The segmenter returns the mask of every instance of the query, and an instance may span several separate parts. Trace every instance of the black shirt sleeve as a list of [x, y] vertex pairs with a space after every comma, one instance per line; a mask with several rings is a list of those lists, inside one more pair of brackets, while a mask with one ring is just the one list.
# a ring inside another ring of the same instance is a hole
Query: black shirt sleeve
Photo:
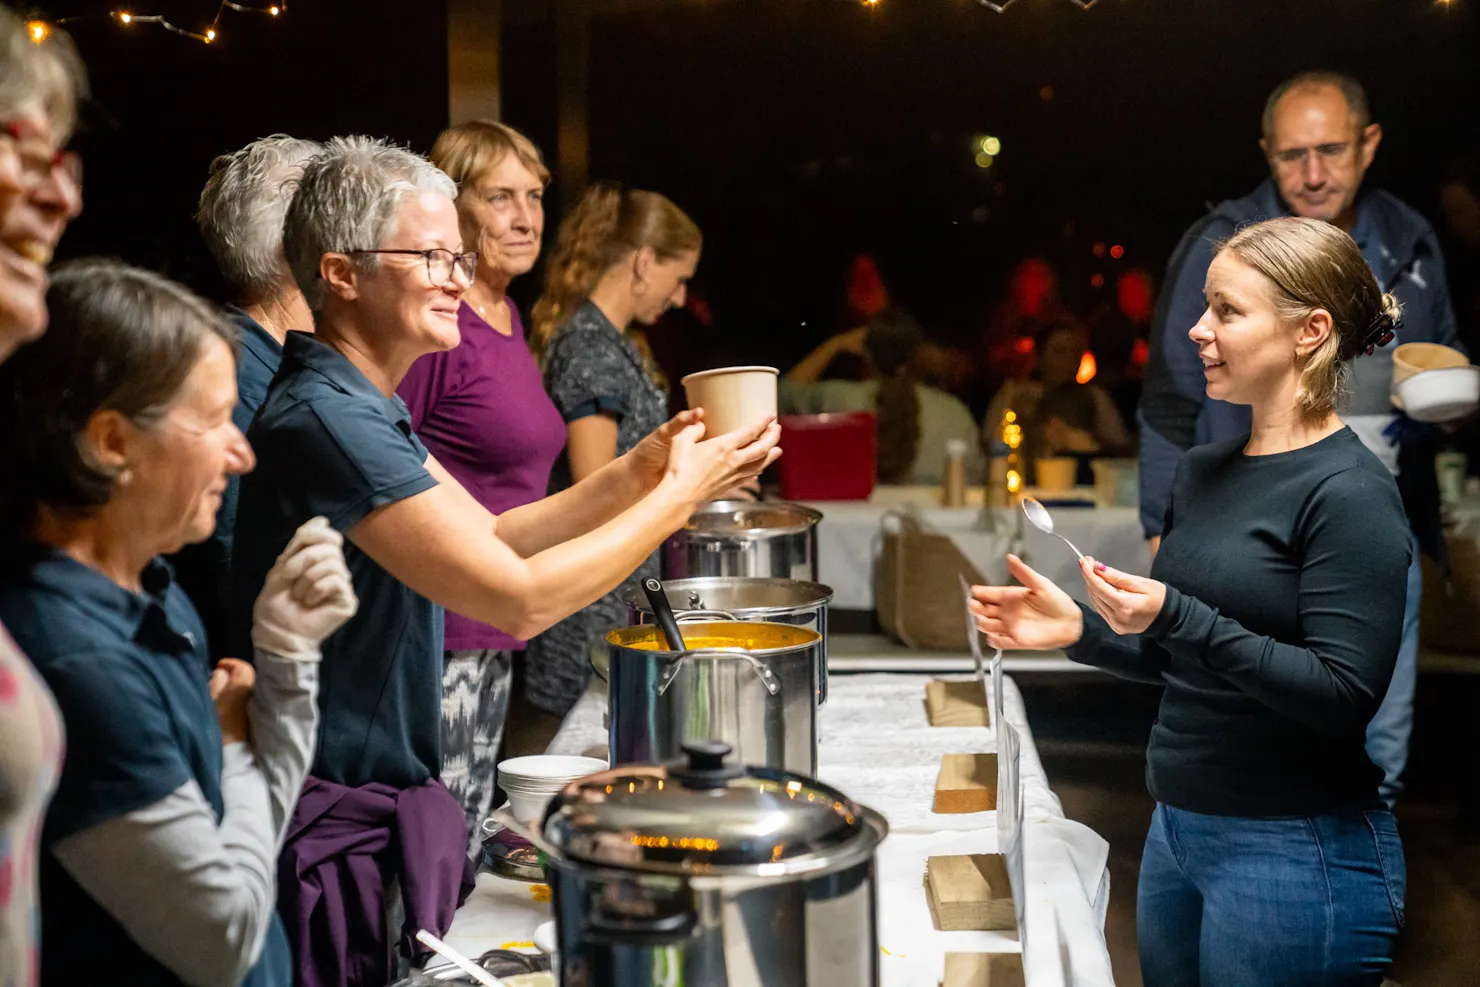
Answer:
[[1299, 524], [1303, 563], [1299, 575], [1298, 611], [1303, 643], [1290, 644], [1250, 631], [1212, 606], [1167, 585], [1166, 603], [1145, 634], [1175, 656], [1198, 661], [1268, 707], [1315, 730], [1338, 737], [1361, 731], [1375, 714], [1390, 682], [1400, 641], [1406, 594], [1406, 582], [1389, 574], [1406, 572], [1410, 550], [1403, 531], [1392, 525], [1368, 525], [1365, 521], [1391, 509], [1392, 492], [1362, 470], [1350, 469], [1329, 476], [1312, 493]]

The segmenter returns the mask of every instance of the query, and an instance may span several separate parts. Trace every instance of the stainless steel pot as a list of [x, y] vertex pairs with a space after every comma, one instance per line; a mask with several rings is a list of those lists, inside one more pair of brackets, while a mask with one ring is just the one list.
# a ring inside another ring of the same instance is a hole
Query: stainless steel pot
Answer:
[[[663, 581], [664, 592], [678, 617], [696, 614], [727, 617], [743, 621], [763, 621], [806, 627], [818, 632], [822, 639], [818, 650], [817, 703], [820, 707], [827, 698], [827, 612], [833, 593], [830, 587], [791, 579], [734, 577], [705, 577]], [[632, 623], [638, 625], [655, 623], [651, 605], [641, 590], [629, 587], [622, 595]]]
[[768, 577], [818, 582], [816, 526], [823, 516], [817, 511], [799, 504], [733, 501], [717, 501], [702, 506], [684, 528], [669, 538], [662, 548], [662, 572], [665, 579], [719, 576]]
[[816, 674], [821, 636], [811, 629], [772, 623], [729, 621], [682, 622], [687, 651], [661, 650], [667, 643], [656, 626], [637, 626], [608, 632], [609, 755], [612, 764], [652, 763], [679, 757], [686, 742], [713, 738], [729, 744], [744, 762], [815, 776], [817, 743]]
[[[723, 763], [729, 749], [725, 744], [700, 742], [685, 746], [685, 758], [668, 766], [620, 767], [575, 781], [553, 799], [538, 830], [524, 833], [545, 854], [556, 922], [559, 981], [563, 987], [625, 987], [666, 984], [723, 987], [877, 987], [880, 979], [876, 910], [876, 849], [889, 830], [883, 817], [825, 785], [796, 774]], [[499, 818], [521, 830], [506, 814]]]

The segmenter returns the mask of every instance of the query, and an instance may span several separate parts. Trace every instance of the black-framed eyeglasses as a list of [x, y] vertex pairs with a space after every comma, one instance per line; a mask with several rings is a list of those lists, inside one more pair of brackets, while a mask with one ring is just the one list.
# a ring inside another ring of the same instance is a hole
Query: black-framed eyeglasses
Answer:
[[82, 164], [80, 156], [74, 152], [57, 148], [40, 135], [28, 133], [31, 129], [26, 123], [18, 121], [8, 121], [0, 124], [0, 136], [7, 137], [15, 143], [21, 178], [28, 190], [33, 190], [59, 172], [65, 174], [79, 191], [82, 183]]
[[476, 274], [478, 255], [476, 251], [457, 253], [445, 248], [432, 248], [424, 250], [404, 249], [365, 249], [344, 251], [347, 255], [368, 254], [380, 254], [422, 256], [426, 262], [429, 280], [435, 286], [444, 286], [452, 282], [455, 270], [461, 272], [468, 283], [472, 283]]
[[1272, 157], [1280, 165], [1289, 167], [1303, 164], [1313, 150], [1322, 160], [1333, 161], [1345, 156], [1354, 144], [1350, 141], [1325, 143], [1309, 147], [1290, 148], [1272, 153]]

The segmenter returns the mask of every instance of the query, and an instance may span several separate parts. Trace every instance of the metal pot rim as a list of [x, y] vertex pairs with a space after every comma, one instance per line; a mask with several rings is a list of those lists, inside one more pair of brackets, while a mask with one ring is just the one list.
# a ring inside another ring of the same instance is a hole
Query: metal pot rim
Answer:
[[[806, 652], [822, 643], [822, 635], [813, 629], [757, 620], [735, 621], [716, 620], [684, 624], [685, 635], [690, 630], [702, 635], [705, 627], [731, 627], [762, 624], [769, 628], [785, 628], [788, 634], [809, 635], [796, 643], [769, 648], [745, 649], [749, 655], [767, 658], [781, 658], [789, 654]], [[734, 660], [734, 652], [723, 648], [710, 647], [683, 651], [633, 648], [619, 638], [639, 630], [644, 636], [659, 633], [655, 625], [645, 624], [609, 631], [603, 639], [610, 648], [652, 657], [666, 661], [684, 655], [713, 660]]]
[[695, 890], [734, 890], [737, 883], [760, 885], [780, 883], [799, 878], [810, 878], [846, 870], [873, 856], [889, 831], [888, 820], [876, 810], [859, 805], [863, 827], [851, 841], [828, 851], [794, 857], [774, 863], [718, 865], [671, 862], [644, 861], [640, 866], [625, 867], [608, 861], [590, 860], [552, 843], [544, 833], [544, 824], [539, 825], [541, 849], [558, 865], [575, 869], [588, 876], [609, 875], [612, 879], [637, 880], [647, 877], [662, 881], [681, 879]]
[[710, 532], [685, 526], [675, 533], [674, 537], [701, 541], [724, 540], [760, 540], [783, 535], [804, 533], [815, 527], [823, 518], [822, 513], [813, 508], [791, 502], [759, 502], [730, 500], [709, 502], [703, 505], [691, 515], [690, 522], [705, 515], [731, 513], [748, 510], [769, 509], [782, 513], [794, 515], [796, 519], [794, 523], [776, 527], [745, 529], [722, 532]]
[[[700, 576], [662, 581], [665, 592], [672, 591], [734, 588], [739, 589], [747, 588], [796, 587], [798, 593], [806, 593], [811, 599], [793, 604], [714, 607], [706, 609], [723, 609], [743, 616], [790, 615], [829, 606], [835, 594], [833, 588], [816, 582], [776, 577]], [[627, 587], [620, 593], [624, 604], [649, 614], [653, 611], [643, 592], [637, 587]], [[680, 613], [687, 608], [675, 607], [675, 612]]]

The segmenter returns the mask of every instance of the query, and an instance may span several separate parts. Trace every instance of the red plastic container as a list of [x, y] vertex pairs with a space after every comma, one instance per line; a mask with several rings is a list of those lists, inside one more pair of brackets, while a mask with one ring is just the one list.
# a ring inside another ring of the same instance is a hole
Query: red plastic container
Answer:
[[778, 462], [781, 496], [788, 501], [867, 500], [875, 487], [877, 427], [875, 414], [867, 412], [780, 416], [782, 431], [780, 443], [784, 453]]

